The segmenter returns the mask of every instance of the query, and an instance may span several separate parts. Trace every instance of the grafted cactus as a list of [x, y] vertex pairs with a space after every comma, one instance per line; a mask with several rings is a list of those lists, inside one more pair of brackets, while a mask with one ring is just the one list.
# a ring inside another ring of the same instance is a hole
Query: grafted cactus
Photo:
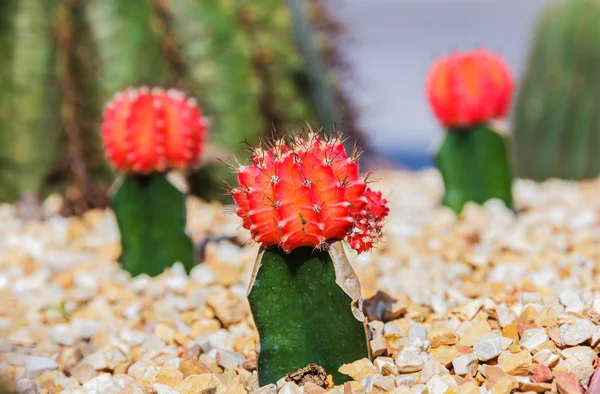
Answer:
[[175, 262], [181, 262], [188, 271], [193, 267], [195, 254], [192, 242], [186, 233], [185, 225], [186, 221], [185, 195], [168, 181], [167, 172], [174, 169], [186, 169], [198, 162], [203, 146], [206, 124], [194, 100], [187, 99], [180, 91], [142, 88], [128, 90], [119, 94], [107, 105], [102, 130], [102, 134], [107, 156], [113, 167], [125, 174], [124, 179], [113, 196], [112, 203], [120, 230], [122, 248], [121, 265], [133, 275], [145, 273], [153, 276], [161, 273]]
[[[287, 374], [313, 363], [320, 365], [339, 383], [349, 379], [338, 371], [341, 365], [370, 355], [365, 329], [360, 285], [345, 255], [340, 241], [346, 239], [352, 248], [360, 253], [369, 250], [381, 238], [383, 222], [388, 213], [387, 202], [379, 192], [373, 192], [359, 175], [356, 155], [348, 157], [339, 137], [328, 139], [310, 132], [306, 137], [295, 137], [291, 141], [277, 140], [267, 149], [254, 149], [251, 164], [238, 168], [238, 185], [232, 192], [237, 207], [236, 212], [242, 219], [244, 228], [249, 230], [253, 239], [261, 245], [248, 295], [255, 322], [260, 335], [260, 351], [258, 359], [259, 380], [262, 385], [276, 382]], [[335, 340], [341, 336], [345, 341]]]
[[443, 204], [458, 213], [469, 200], [480, 204], [492, 198], [501, 199], [507, 207], [512, 208], [512, 174], [506, 138], [491, 127], [490, 121], [506, 116], [509, 107], [514, 84], [508, 68], [498, 56], [486, 50], [477, 50], [472, 52], [451, 54], [438, 60], [431, 69], [427, 83], [427, 90], [430, 103], [434, 113], [447, 131], [444, 141], [437, 154], [435, 160], [443, 178], [445, 189]]

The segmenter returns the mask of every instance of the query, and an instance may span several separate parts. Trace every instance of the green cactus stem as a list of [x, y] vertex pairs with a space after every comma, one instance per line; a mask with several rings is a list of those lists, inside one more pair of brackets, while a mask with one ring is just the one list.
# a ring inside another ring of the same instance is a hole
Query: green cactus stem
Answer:
[[178, 261], [182, 263], [188, 272], [193, 268], [195, 255], [193, 245], [185, 230], [186, 220], [185, 195], [171, 184], [163, 173], [155, 173], [148, 175], [132, 175], [126, 176], [113, 198], [112, 203], [121, 234], [122, 254], [120, 260], [123, 268], [135, 276], [145, 273], [151, 276], [158, 275]]
[[481, 204], [493, 198], [500, 199], [509, 208], [513, 208], [512, 185], [512, 173], [509, 159], [506, 138], [486, 125], [482, 125], [467, 129], [452, 129], [447, 132], [445, 139], [435, 159], [442, 176], [445, 188], [443, 204], [459, 214], [466, 203], [470, 201]]
[[514, 126], [517, 176], [541, 181], [551, 178], [578, 180], [594, 178], [600, 175], [600, 157], [597, 153], [600, 142], [600, 115], [597, 97], [600, 87], [600, 78], [597, 72], [600, 62], [600, 52], [596, 39], [600, 34], [600, 0], [572, 0], [550, 3], [538, 22], [514, 112]]
[[264, 385], [274, 383], [286, 375], [312, 363], [322, 366], [328, 374], [332, 374], [335, 384], [351, 379], [337, 371], [341, 365], [370, 356], [361, 304], [360, 285], [357, 278], [345, 256], [341, 242], [336, 242], [326, 251], [317, 251], [309, 247], [298, 248], [287, 254], [277, 246], [260, 250], [248, 296], [254, 320], [260, 336], [260, 348], [258, 360], [259, 384]]

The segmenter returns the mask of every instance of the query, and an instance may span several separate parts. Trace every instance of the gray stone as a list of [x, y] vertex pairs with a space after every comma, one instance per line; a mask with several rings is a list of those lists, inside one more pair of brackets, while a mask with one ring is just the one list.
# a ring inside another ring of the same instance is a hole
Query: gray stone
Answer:
[[561, 304], [565, 306], [567, 312], [572, 312], [581, 313], [585, 307], [584, 303], [580, 297], [576, 292], [571, 290], [568, 290], [559, 295], [559, 299]]
[[464, 354], [454, 359], [452, 362], [454, 369], [456, 375], [465, 376], [468, 374], [475, 377], [479, 360], [475, 354], [469, 353], [471, 354]]
[[397, 366], [400, 373], [407, 373], [416, 372], [422, 370], [424, 362], [421, 356], [417, 353], [407, 349], [403, 349], [396, 358], [395, 362]]
[[17, 394], [39, 394], [40, 390], [39, 386], [35, 382], [30, 379], [25, 378], [20, 380], [16, 383], [16, 390]]
[[475, 355], [482, 361], [487, 361], [496, 357], [502, 352], [502, 342], [500, 336], [491, 334], [492, 335], [486, 335], [477, 341], [473, 347]]
[[28, 377], [33, 379], [48, 371], [52, 371], [58, 369], [58, 364], [53, 360], [48, 358], [36, 356], [26, 356], [24, 364]]
[[594, 325], [591, 321], [584, 319], [580, 319], [574, 325], [568, 324], [563, 324], [560, 328], [560, 337], [562, 344], [566, 345], [571, 346], [577, 345], [584, 342], [592, 337], [594, 333], [595, 329]]
[[539, 346], [543, 344], [544, 342], [548, 341], [548, 336], [545, 329], [541, 328], [534, 328], [523, 331], [519, 344], [524, 347], [531, 352]]

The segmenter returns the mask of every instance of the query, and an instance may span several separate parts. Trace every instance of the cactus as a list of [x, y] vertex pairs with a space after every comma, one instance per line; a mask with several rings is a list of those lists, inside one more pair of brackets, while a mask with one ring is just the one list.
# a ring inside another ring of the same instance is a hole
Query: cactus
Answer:
[[237, 206], [236, 213], [242, 220], [243, 227], [249, 230], [253, 239], [261, 245], [248, 295], [252, 312], [260, 337], [260, 351], [258, 359], [259, 383], [263, 385], [275, 382], [289, 372], [293, 372], [312, 363], [320, 365], [339, 383], [349, 379], [337, 371], [341, 365], [370, 355], [365, 329], [359, 282], [346, 257], [340, 241], [346, 239], [351, 247], [359, 253], [369, 250], [382, 236], [383, 221], [388, 214], [387, 203], [380, 193], [370, 190], [360, 176], [355, 155], [348, 157], [339, 137], [325, 138], [312, 132], [304, 137], [295, 137], [287, 142], [283, 139], [274, 141], [269, 149], [257, 149], [253, 151], [251, 164], [238, 168], [238, 186], [231, 191]]
[[513, 83], [509, 70], [500, 58], [486, 50], [477, 50], [472, 52], [453, 54], [442, 58], [433, 65], [427, 83], [428, 98], [434, 113], [447, 131], [445, 138], [436, 156], [435, 160], [443, 178], [445, 189], [443, 204], [459, 214], [467, 202], [483, 203], [492, 198], [500, 199], [509, 208], [513, 207], [512, 190], [512, 175], [506, 138], [491, 127], [490, 121], [505, 116], [509, 109]]
[[2, 199], [11, 200], [23, 194], [40, 192], [44, 194], [68, 186], [67, 200], [72, 210], [79, 212], [93, 206], [102, 205], [101, 192], [90, 178], [97, 177], [100, 182], [108, 173], [99, 149], [97, 135], [88, 131], [93, 130], [99, 114], [99, 89], [97, 84], [93, 43], [83, 3], [71, 0], [51, 0], [42, 2], [24, 0], [17, 2], [3, 2], [2, 17], [6, 21], [0, 31], [3, 53], [0, 74], [3, 83], [2, 114], [0, 118], [1, 133], [10, 143], [2, 144], [3, 150], [0, 156], [10, 162], [10, 166], [2, 166], [2, 178], [10, 177], [13, 181], [7, 188], [3, 188]]
[[[211, 121], [211, 143], [222, 158], [239, 149], [244, 141], [255, 145], [265, 131], [274, 127], [281, 131], [293, 128], [305, 122], [342, 121], [353, 131], [350, 114], [324, 114], [322, 103], [313, 102], [316, 96], [301, 81], [307, 77], [301, 54], [294, 44], [292, 16], [286, 5], [277, 0], [236, 1], [208, 0], [146, 0], [132, 1], [110, 0], [5, 0], [1, 5], [0, 49], [3, 53], [0, 70], [3, 92], [0, 96], [0, 134], [7, 142], [0, 151], [0, 163], [4, 164], [0, 173], [0, 199], [13, 200], [26, 190], [43, 194], [68, 188], [72, 197], [81, 200], [75, 212], [103, 204], [97, 198], [98, 188], [94, 181], [108, 182], [111, 175], [100, 154], [97, 127], [100, 121], [101, 103], [118, 91], [131, 86], [148, 85], [178, 88], [197, 98]], [[221, 166], [209, 165], [192, 174], [193, 179], [203, 179], [199, 186], [192, 185], [194, 191], [211, 198], [223, 196], [212, 187], [233, 176]], [[333, 38], [318, 31], [318, 55], [331, 52]], [[330, 89], [335, 86], [334, 64], [328, 63], [321, 81]], [[312, 3], [310, 21], [300, 18], [305, 25], [321, 17], [323, 4]]]
[[125, 173], [125, 178], [113, 197], [112, 204], [120, 230], [122, 248], [121, 265], [134, 276], [144, 273], [153, 276], [158, 275], [175, 262], [180, 261], [189, 273], [194, 264], [194, 250], [192, 242], [185, 232], [186, 215], [184, 194], [169, 182], [166, 174], [169, 170], [189, 168], [197, 162], [202, 150], [206, 123], [193, 99], [187, 99], [180, 91], [142, 88], [137, 90], [131, 89], [117, 95], [106, 107], [102, 133], [107, 158], [114, 168]]
[[595, 97], [600, 86], [596, 71], [600, 62], [600, 53], [593, 38], [599, 32], [600, 2], [596, 0], [572, 0], [552, 3], [539, 20], [530, 51], [528, 62], [516, 103], [514, 122], [517, 176], [541, 181], [552, 177], [577, 180], [597, 177], [600, 173], [600, 162], [596, 148], [600, 139], [600, 128], [596, 117], [597, 107]]

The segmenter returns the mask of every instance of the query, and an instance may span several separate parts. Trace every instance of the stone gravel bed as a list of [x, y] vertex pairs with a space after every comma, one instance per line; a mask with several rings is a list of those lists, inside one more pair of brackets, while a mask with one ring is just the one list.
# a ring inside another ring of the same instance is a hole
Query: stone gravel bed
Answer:
[[[229, 207], [188, 199], [188, 228], [204, 261], [188, 277], [178, 264], [157, 278], [141, 276], [133, 279], [118, 266], [119, 234], [111, 211], [90, 211], [81, 218], [65, 218], [57, 215], [61, 200], [54, 196], [44, 201], [45, 221], [23, 221], [14, 205], [0, 205], [0, 376], [17, 393], [75, 393], [240, 394], [250, 392], [266, 394], [375, 393], [584, 393], [599, 376], [592, 378], [598, 361], [600, 335], [600, 181], [573, 183], [552, 180], [541, 184], [520, 180], [515, 183], [516, 210], [510, 211], [494, 200], [481, 207], [469, 204], [459, 217], [439, 205], [442, 187], [437, 171], [376, 173], [373, 177], [390, 201], [390, 214], [383, 243], [371, 253], [350, 257], [362, 283], [374, 360], [361, 359], [340, 368], [354, 381], [337, 385], [325, 376], [297, 376], [259, 389], [256, 371], [257, 336], [245, 296], [257, 249]], [[597, 382], [588, 392], [600, 392]]]

